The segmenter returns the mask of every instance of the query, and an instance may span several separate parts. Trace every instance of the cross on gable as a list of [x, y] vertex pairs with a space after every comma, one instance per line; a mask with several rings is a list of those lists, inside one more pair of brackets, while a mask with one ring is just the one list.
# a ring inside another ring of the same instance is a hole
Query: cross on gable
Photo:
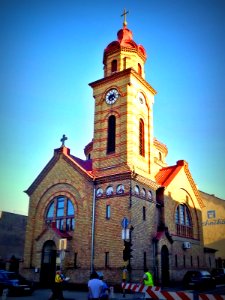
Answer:
[[64, 133], [60, 141], [62, 142], [62, 143], [61, 147], [65, 146], [65, 141], [68, 139]]
[[125, 10], [127, 9], [124, 9], [124, 11], [122, 15], [120, 16], [125, 18], [124, 19], [123, 25], [126, 26], [127, 24], [126, 19], [126, 15], [130, 12]]

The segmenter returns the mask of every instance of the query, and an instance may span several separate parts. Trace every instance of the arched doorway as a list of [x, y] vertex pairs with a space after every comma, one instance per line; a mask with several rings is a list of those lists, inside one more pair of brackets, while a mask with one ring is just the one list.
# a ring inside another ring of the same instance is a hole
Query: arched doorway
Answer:
[[55, 243], [53, 241], [49, 240], [44, 243], [42, 250], [42, 259], [41, 266], [40, 279], [40, 283], [42, 287], [50, 287], [51, 285], [54, 281], [55, 272], [56, 264], [56, 256], [57, 252]]
[[164, 245], [161, 250], [161, 276], [162, 286], [166, 286], [168, 285], [170, 280], [169, 273], [169, 253], [168, 249], [166, 245]]

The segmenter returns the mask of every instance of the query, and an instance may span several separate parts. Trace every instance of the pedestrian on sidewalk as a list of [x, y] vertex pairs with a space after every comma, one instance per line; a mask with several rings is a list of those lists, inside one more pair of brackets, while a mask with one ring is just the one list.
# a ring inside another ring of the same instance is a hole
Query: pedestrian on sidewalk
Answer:
[[52, 290], [52, 294], [49, 298], [49, 300], [56, 300], [56, 299], [60, 300], [64, 300], [63, 293], [63, 284], [65, 276], [62, 274], [61, 270], [57, 270], [55, 276], [55, 278]]
[[148, 269], [149, 268], [145, 268], [144, 272], [145, 272], [143, 276], [143, 281], [144, 285], [150, 286], [154, 286], [153, 276], [152, 275]]
[[109, 292], [110, 290], [107, 284], [104, 279], [104, 276], [102, 272], [98, 272], [99, 278], [102, 282], [102, 290], [100, 296], [100, 300], [108, 300], [109, 298]]
[[[127, 266], [124, 266], [122, 272], [122, 281], [125, 285], [127, 283], [128, 271], [126, 267]], [[126, 291], [124, 288], [123, 290], [123, 297], [125, 297], [125, 293]]]
[[101, 280], [100, 280], [98, 275], [96, 271], [93, 271], [90, 276], [90, 280], [88, 282], [88, 288], [89, 292], [88, 299], [95, 300], [99, 300], [102, 291], [103, 285]]

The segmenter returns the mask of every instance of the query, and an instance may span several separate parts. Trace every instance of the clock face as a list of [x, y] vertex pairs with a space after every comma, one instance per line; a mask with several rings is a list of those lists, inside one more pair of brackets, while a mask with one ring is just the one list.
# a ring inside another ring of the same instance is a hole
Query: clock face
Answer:
[[111, 104], [115, 103], [119, 96], [119, 91], [118, 93], [117, 89], [112, 89], [108, 91], [105, 98], [106, 103], [111, 105]]
[[145, 99], [142, 93], [138, 93], [138, 97], [137, 97], [140, 103], [143, 104], [145, 101]]

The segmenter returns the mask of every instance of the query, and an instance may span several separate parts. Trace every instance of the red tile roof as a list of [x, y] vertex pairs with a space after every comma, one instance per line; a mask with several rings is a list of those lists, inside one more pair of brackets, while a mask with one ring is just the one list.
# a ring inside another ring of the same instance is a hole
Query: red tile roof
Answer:
[[201, 198], [195, 183], [192, 177], [188, 167], [188, 163], [187, 162], [183, 160], [179, 160], [176, 165], [163, 168], [156, 174], [155, 178], [157, 183], [162, 186], [165, 187], [167, 187], [172, 181], [182, 168], [184, 168], [184, 173], [185, 171], [188, 180], [190, 184], [197, 199], [201, 208], [205, 207], [205, 206]]
[[69, 156], [79, 165], [88, 172], [92, 172], [92, 161], [91, 159], [87, 160], [83, 160], [79, 158], [72, 155]]
[[176, 165], [163, 168], [158, 172], [155, 178], [157, 183], [161, 185], [161, 186], [165, 186], [165, 187], [169, 185], [181, 169], [185, 164], [185, 161], [183, 160], [179, 160]]
[[72, 238], [72, 236], [67, 232], [61, 231], [57, 228], [56, 227], [52, 227], [52, 230], [61, 238], [73, 239]]
[[163, 231], [157, 231], [156, 235], [155, 235], [154, 239], [158, 241], [161, 239], [165, 232]]

